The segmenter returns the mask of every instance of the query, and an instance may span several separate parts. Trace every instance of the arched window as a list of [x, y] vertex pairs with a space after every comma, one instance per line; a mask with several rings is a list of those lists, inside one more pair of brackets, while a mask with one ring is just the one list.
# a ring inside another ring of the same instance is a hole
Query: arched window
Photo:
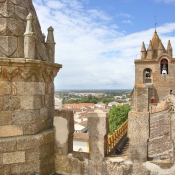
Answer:
[[151, 71], [148, 67], [145, 71], [145, 78], [150, 78], [151, 76]]
[[144, 75], [143, 74], [144, 78], [144, 83], [151, 83], [152, 82], [151, 79], [151, 72], [152, 72], [150, 68], [146, 68], [143, 73]]
[[166, 59], [162, 59], [160, 63], [160, 73], [163, 74], [168, 74], [168, 60]]

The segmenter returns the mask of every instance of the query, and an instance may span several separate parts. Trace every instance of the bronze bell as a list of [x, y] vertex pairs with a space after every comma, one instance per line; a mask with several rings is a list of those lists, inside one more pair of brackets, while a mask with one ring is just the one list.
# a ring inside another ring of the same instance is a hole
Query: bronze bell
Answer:
[[167, 74], [167, 68], [166, 64], [163, 64], [162, 70], [162, 74]]
[[166, 64], [163, 64], [163, 66], [162, 70], [166, 70], [167, 72], [167, 69]]

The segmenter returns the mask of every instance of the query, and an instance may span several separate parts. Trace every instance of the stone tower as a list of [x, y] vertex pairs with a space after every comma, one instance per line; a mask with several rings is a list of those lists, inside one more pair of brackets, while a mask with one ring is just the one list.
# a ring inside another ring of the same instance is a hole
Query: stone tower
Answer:
[[15, 175], [20, 174], [32, 175], [30, 174], [40, 173], [43, 175], [47, 175], [54, 172], [54, 133], [53, 128], [54, 106], [54, 79], [57, 73], [62, 66], [54, 63], [55, 47], [55, 43], [53, 33], [53, 29], [51, 26], [48, 30], [47, 42], [45, 42], [45, 38], [42, 33], [38, 19], [33, 5], [31, 0], [0, 0], [0, 174], [11, 174]]
[[139, 59], [135, 60], [135, 87], [132, 94], [132, 106], [135, 110], [144, 111], [148, 111], [150, 106], [148, 105], [151, 103], [156, 103], [160, 101], [163, 98], [172, 92], [175, 86], [175, 58], [172, 58], [172, 49], [170, 41], [168, 41], [167, 49], [164, 47], [156, 31], [155, 31], [152, 39], [149, 43], [147, 50], [146, 50], [144, 42], [142, 45], [141, 50], [141, 59]]
[[174, 145], [175, 139], [175, 109], [174, 111], [175, 101], [174, 91], [175, 83], [175, 58], [172, 58], [172, 47], [170, 41], [168, 41], [167, 48], [166, 50], [165, 48], [156, 31], [155, 31], [152, 39], [149, 43], [147, 51], [143, 42], [141, 49], [141, 58], [135, 61], [135, 85], [131, 95], [131, 110], [129, 114], [128, 121], [128, 136], [130, 140], [130, 151], [131, 161], [141, 163], [150, 160], [160, 165], [160, 166], [166, 162], [169, 167], [174, 166], [174, 159], [175, 161], [174, 153], [175, 149]]

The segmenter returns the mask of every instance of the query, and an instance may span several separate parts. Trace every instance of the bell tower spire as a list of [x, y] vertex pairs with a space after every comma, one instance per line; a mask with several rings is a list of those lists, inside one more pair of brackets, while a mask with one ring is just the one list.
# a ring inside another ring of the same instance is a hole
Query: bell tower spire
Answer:
[[165, 49], [161, 41], [162, 40], [160, 40], [158, 48], [158, 56], [164, 53], [165, 53]]
[[169, 39], [167, 47], [167, 54], [171, 56], [172, 58], [173, 52], [172, 47]]
[[[151, 101], [152, 96], [155, 96], [156, 103], [160, 101], [158, 100], [163, 98], [169, 94], [170, 90], [175, 88], [175, 83], [175, 73], [174, 69], [175, 65], [175, 58], [172, 58], [172, 47], [170, 41], [168, 41], [167, 50], [165, 48], [161, 40], [158, 35], [156, 29], [155, 31], [152, 40], [150, 40], [147, 50], [147, 52], [145, 51], [145, 47], [144, 43], [142, 43], [141, 54], [141, 59], [139, 59], [135, 60], [135, 87], [134, 89], [136, 93], [140, 87], [140, 90], [145, 90], [145, 93], [149, 92], [151, 92], [144, 96], [147, 97], [146, 102], [147, 103], [137, 102], [133, 102], [133, 108], [140, 110], [149, 110], [149, 108]], [[141, 92], [134, 94], [137, 95], [143, 93]], [[151, 94], [154, 90], [155, 94]], [[146, 54], [146, 58], [145, 60], [145, 56]]]
[[141, 59], [146, 59], [147, 52], [145, 46], [144, 42], [142, 43], [141, 54]]
[[151, 39], [147, 50], [147, 55], [146, 59], [152, 59], [153, 57], [154, 52], [153, 49], [152, 42]]

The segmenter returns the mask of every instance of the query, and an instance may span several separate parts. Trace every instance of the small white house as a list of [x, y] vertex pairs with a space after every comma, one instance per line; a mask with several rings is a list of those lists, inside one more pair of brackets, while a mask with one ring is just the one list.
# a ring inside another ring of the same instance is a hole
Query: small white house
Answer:
[[108, 107], [112, 107], [114, 104], [116, 106], [120, 103], [116, 102], [110, 102], [109, 104], [108, 102]]
[[80, 133], [74, 132], [73, 145], [73, 151], [82, 152], [89, 152], [89, 137], [88, 133]]
[[74, 128], [75, 132], [81, 133], [79, 132], [83, 133], [87, 132], [87, 128], [86, 127], [81, 125], [77, 123], [75, 125], [74, 123]]

